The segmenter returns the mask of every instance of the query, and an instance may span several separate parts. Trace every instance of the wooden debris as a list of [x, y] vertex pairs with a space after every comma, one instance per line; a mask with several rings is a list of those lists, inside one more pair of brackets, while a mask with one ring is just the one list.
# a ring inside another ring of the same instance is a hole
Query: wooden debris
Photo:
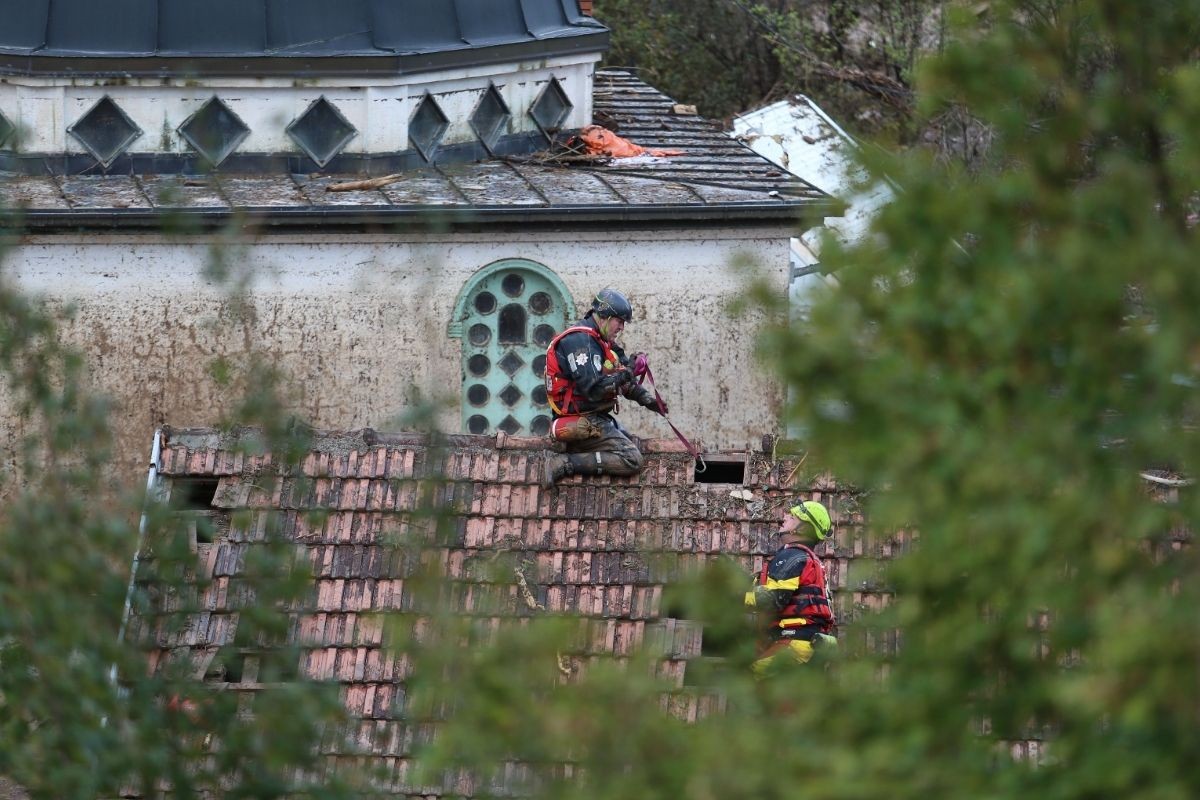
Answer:
[[381, 177], [328, 185], [325, 188], [326, 191], [339, 192], [377, 189], [403, 179], [403, 174], [390, 174]]
[[672, 114], [677, 115], [697, 115], [697, 108], [695, 105], [683, 104], [676, 104], [672, 106]]
[[612, 162], [612, 157], [601, 155], [579, 154], [568, 151], [560, 153], [542, 153], [527, 157], [510, 156], [503, 159], [511, 163], [538, 165], [546, 166], [583, 164], [588, 165], [606, 165]]

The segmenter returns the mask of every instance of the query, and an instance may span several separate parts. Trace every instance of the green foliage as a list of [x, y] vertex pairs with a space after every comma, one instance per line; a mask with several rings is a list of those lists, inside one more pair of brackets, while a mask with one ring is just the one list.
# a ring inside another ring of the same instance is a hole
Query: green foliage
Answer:
[[[229, 662], [262, 649], [259, 668], [264, 689], [246, 698], [197, 681], [191, 659], [175, 657], [148, 675], [147, 645], [171, 641], [197, 619], [202, 588], [189, 526], [206, 522], [175, 506], [123, 497], [101, 479], [109, 457], [108, 406], [88, 391], [81, 357], [58, 343], [56, 316], [0, 281], [0, 371], [5, 379], [4, 398], [29, 434], [23, 442], [4, 442], [22, 453], [20, 468], [3, 487], [8, 498], [0, 514], [0, 774], [17, 782], [34, 798], [112, 798], [129, 789], [149, 797], [168, 787], [175, 796], [190, 797], [219, 790], [227, 797], [276, 798], [304, 789], [316, 745], [343, 713], [334, 687], [297, 680], [295, 649], [277, 646], [287, 637], [288, 611], [310, 587], [307, 565], [294, 570], [294, 552], [274, 517], [266, 520], [247, 554], [236, 645], [217, 657]], [[285, 476], [307, 444], [279, 409], [277, 377], [259, 364], [237, 419], [264, 431], [260, 445], [270, 450], [284, 466], [279, 475], [262, 475], [266, 484]], [[340, 796], [340, 784], [321, 777], [323, 795]], [[138, 552], [133, 581], [129, 568]]]
[[753, 15], [731, 0], [701, 0], [695, 4], [671, 0], [602, 0], [596, 3], [595, 15], [612, 29], [612, 46], [605, 63], [613, 66], [637, 69], [640, 78], [674, 96], [679, 102], [696, 104], [703, 115], [725, 117], [753, 107], [770, 95], [780, 77], [780, 65], [770, 43], [765, 40]]
[[[431, 764], [472, 768], [484, 781], [509, 760], [534, 765], [529, 790], [539, 797], [775, 797], [840, 798], [1196, 796], [1200, 788], [1190, 757], [1200, 747], [1196, 559], [1189, 534], [1200, 522], [1196, 491], [1155, 489], [1139, 473], [1200, 475], [1196, 429], [1200, 287], [1194, 279], [1195, 230], [1188, 217], [1200, 173], [1200, 73], [1194, 63], [1200, 3], [1146, 4], [1097, 1], [993, 7], [988, 29], [965, 28], [921, 77], [929, 115], [962, 106], [996, 128], [997, 167], [973, 179], [915, 153], [868, 165], [898, 181], [904, 193], [877, 221], [874, 241], [851, 250], [829, 242], [822, 256], [840, 285], [819, 298], [807, 323], [778, 328], [764, 341], [764, 354], [799, 391], [790, 418], [810, 432], [808, 460], [853, 485], [871, 488], [861, 501], [875, 535], [917, 527], [920, 543], [884, 573], [897, 599], [884, 613], [854, 620], [836, 666], [758, 684], [749, 678], [735, 633], [726, 670], [708, 675], [713, 684], [675, 692], [654, 677], [652, 647], [623, 665], [554, 679], [555, 655], [579, 647], [566, 630], [523, 628], [460, 661], [443, 697], [454, 711], [428, 756]], [[735, 592], [712, 577], [681, 589], [687, 616], [735, 631], [737, 610], [711, 601]], [[690, 692], [720, 692], [726, 713], [683, 726], [664, 709]], [[1025, 761], [1011, 757], [1012, 744], [1042, 742]], [[778, 299], [763, 289], [758, 299], [782, 313]], [[565, 761], [573, 767], [567, 781], [554, 769]]]
[[[776, 331], [768, 352], [785, 354], [785, 379], [802, 389], [792, 417], [811, 433], [811, 458], [853, 484], [875, 487], [865, 512], [879, 530], [916, 524], [921, 546], [890, 571], [898, 599], [891, 619], [907, 633], [882, 694], [869, 703], [830, 709], [832, 734], [857, 748], [857, 772], [902, 782], [892, 794], [966, 796], [986, 788], [993, 796], [1084, 796], [1102, 791], [1161, 797], [1193, 796], [1198, 786], [1185, 756], [1198, 746], [1194, 668], [1200, 647], [1192, 611], [1197, 593], [1194, 552], [1173, 552], [1171, 531], [1197, 527], [1197, 497], [1186, 488], [1175, 503], [1153, 496], [1138, 473], [1154, 466], [1197, 475], [1197, 285], [1191, 278], [1197, 237], [1186, 216], [1197, 181], [1197, 91], [1194, 43], [1200, 19], [1196, 2], [1148, 6], [1100, 1], [1055, 4], [1054, 14], [1033, 14], [1033, 3], [995, 9], [994, 27], [982, 34], [967, 30], [923, 76], [928, 113], [961, 104], [996, 128], [999, 167], [971, 181], [913, 155], [873, 164], [903, 186], [903, 195], [877, 220], [878, 241], [849, 252], [827, 247], [822, 261], [838, 275], [839, 288], [818, 302], [807, 325]], [[1032, 772], [1001, 758], [950, 759], [980, 727], [1000, 741], [1050, 734], [1049, 760]]]
[[[585, 658], [591, 631], [538, 607], [520, 553], [499, 553], [486, 571], [525, 607], [525, 624], [495, 628], [490, 614], [454, 615], [435, 562], [405, 582], [414, 602], [388, 631], [413, 659], [405, 712], [421, 743], [416, 778], [431, 789], [562, 798], [992, 798], [1126, 796], [1187, 799], [1200, 793], [1189, 756], [1200, 747], [1196, 558], [1184, 529], [1196, 529], [1200, 500], [1193, 488], [1153, 495], [1139, 473], [1152, 467], [1192, 477], [1200, 472], [1196, 434], [1200, 287], [1194, 277], [1193, 191], [1200, 178], [1200, 71], [1194, 63], [1200, 4], [1066, 0], [994, 7], [987, 30], [963, 29], [918, 80], [928, 116], [963, 106], [996, 130], [994, 169], [972, 178], [913, 154], [868, 165], [904, 187], [866, 246], [822, 252], [839, 285], [814, 305], [807, 323], [773, 330], [763, 352], [799, 392], [790, 419], [809, 432], [807, 459], [857, 487], [874, 535], [916, 526], [921, 542], [883, 575], [898, 599], [883, 615], [859, 617], [844, 634], [841, 661], [761, 682], [750, 676], [751, 635], [738, 602], [741, 575], [716, 569], [678, 587], [672, 603], [719, 635], [726, 661], [680, 691], [659, 673], [664, 643], [654, 635], [620, 664]], [[261, 694], [247, 717], [230, 694], [211, 694], [178, 667], [147, 678], [136, 636], [120, 638], [127, 562], [137, 543], [130, 505], [106, 505], [97, 467], [105, 457], [104, 406], [87, 397], [77, 357], [56, 346], [52, 319], [0, 285], [0, 361], [14, 402], [42, 427], [28, 446], [25, 482], [0, 519], [0, 769], [41, 797], [110, 797], [129, 784], [149, 793], [167, 782], [185, 796], [229, 779], [228, 794], [267, 798], [289, 792], [290, 766], [306, 763], [319, 732], [338, 717], [328, 689], [296, 682]], [[190, 549], [173, 513], [150, 509], [145, 579], [131, 599], [142, 610], [188, 609], [195, 593]], [[279, 640], [284, 610], [302, 588], [276, 529], [266, 525], [266, 545], [248, 565], [254, 596], [237, 648]], [[266, 379], [241, 420], [264, 427], [264, 443], [288, 465], [304, 451], [303, 437], [278, 411]], [[425, 493], [427, 545], [450, 542], [454, 512], [443, 486], [430, 481]], [[1049, 742], [1039, 764], [1013, 760], [1005, 745], [1034, 737]], [[722, 711], [684, 720], [696, 696]], [[283, 659], [264, 668], [287, 678]], [[213, 373], [234, 383], [228, 365]]]
[[638, 68], [640, 77], [682, 102], [696, 104], [701, 114], [724, 119], [796, 93], [806, 93], [850, 127], [862, 133], [911, 139], [912, 88], [918, 59], [941, 45], [943, 0], [835, 0], [818, 4], [793, 0], [648, 0], [597, 0], [594, 13], [612, 29], [612, 48], [606, 62], [612, 66]]

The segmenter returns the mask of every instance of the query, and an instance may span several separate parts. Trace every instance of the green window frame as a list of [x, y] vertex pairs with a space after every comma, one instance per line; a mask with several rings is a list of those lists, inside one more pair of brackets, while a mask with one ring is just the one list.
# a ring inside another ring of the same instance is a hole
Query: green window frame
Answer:
[[525, 259], [501, 259], [480, 269], [466, 282], [456, 301], [448, 329], [450, 337], [461, 339], [461, 430], [473, 434], [546, 435], [552, 418], [544, 389], [545, 353], [550, 340], [574, 320], [575, 308], [571, 294], [555, 273], [544, 265]]

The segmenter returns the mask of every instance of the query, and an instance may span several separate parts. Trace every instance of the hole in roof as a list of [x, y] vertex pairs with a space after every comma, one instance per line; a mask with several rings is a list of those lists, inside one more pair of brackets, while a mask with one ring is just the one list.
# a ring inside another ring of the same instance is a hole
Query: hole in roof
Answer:
[[202, 477], [198, 478], [176, 478], [172, 488], [172, 499], [180, 510], [210, 510], [219, 485], [219, 478], [213, 477]]
[[541, 436], [547, 434], [550, 429], [550, 420], [548, 416], [544, 415], [539, 415], [534, 418], [530, 425], [530, 431], [535, 435]]
[[468, 388], [467, 395], [468, 401], [475, 406], [482, 406], [486, 404], [490, 398], [490, 393], [486, 386], [482, 384], [473, 384]]
[[541, 346], [548, 346], [556, 334], [556, 330], [551, 325], [542, 324], [535, 327], [533, 334], [533, 339], [535, 343]]
[[[535, 357], [532, 363], [532, 369], [535, 375], [539, 377], [544, 377], [546, 362], [546, 355], [540, 355]], [[536, 330], [535, 332], [535, 338], [536, 336]]]
[[225, 653], [214, 658], [207, 670], [203, 680], [207, 682], [241, 683], [244, 674], [246, 655], [238, 653]]
[[471, 356], [468, 360], [467, 367], [472, 376], [480, 377], [487, 374], [490, 369], [491, 363], [487, 356], [480, 354]]
[[481, 346], [486, 344], [491, 339], [491, 328], [483, 323], [478, 323], [470, 327], [468, 334], [468, 340], [472, 345]]
[[498, 339], [501, 344], [525, 344], [527, 340], [526, 312], [520, 304], [510, 303], [503, 308], [500, 313], [498, 328]]
[[487, 433], [489, 425], [486, 417], [477, 414], [471, 416], [467, 422], [468, 431], [473, 434], [483, 434]]
[[531, 398], [536, 405], [545, 405], [547, 401], [547, 393], [544, 386], [536, 386], [531, 392]]
[[529, 304], [530, 308], [534, 313], [541, 314], [547, 313], [552, 308], [552, 301], [549, 295], [544, 292], [536, 292], [530, 297]]
[[502, 290], [510, 297], [517, 297], [521, 295], [524, 290], [525, 282], [523, 278], [518, 274], [514, 273], [509, 273], [503, 280], [501, 286]]
[[192, 520], [188, 530], [194, 535], [194, 544], [213, 544], [215, 537], [215, 526], [212, 519], [205, 515]]
[[701, 472], [697, 462], [694, 477], [694, 483], [743, 484], [745, 477], [745, 461], [729, 459], [725, 460], [717, 460], [711, 457], [705, 457], [706, 468]]
[[496, 298], [492, 293], [484, 291], [477, 295], [474, 301], [475, 309], [482, 314], [488, 314], [495, 310], [496, 306]]

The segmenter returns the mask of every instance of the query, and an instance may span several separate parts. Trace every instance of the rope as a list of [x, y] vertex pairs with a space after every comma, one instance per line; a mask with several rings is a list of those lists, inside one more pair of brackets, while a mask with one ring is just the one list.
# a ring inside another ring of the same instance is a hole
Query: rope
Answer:
[[648, 357], [643, 353], [637, 353], [634, 359], [632, 372], [639, 386], [648, 380], [656, 401], [658, 413], [663, 416], [667, 423], [689, 453], [697, 462], [696, 473], [702, 473], [708, 468], [702, 456], [698, 450], [679, 430], [669, 419], [666, 410], [666, 406], [656, 387], [654, 379], [648, 363]]

